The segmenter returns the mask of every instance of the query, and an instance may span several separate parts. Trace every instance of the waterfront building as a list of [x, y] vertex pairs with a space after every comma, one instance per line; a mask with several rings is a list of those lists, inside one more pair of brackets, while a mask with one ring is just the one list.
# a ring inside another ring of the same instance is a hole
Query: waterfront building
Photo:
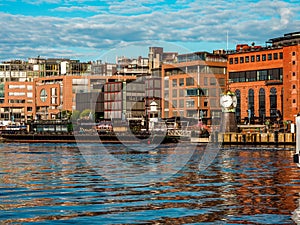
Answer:
[[219, 95], [226, 89], [226, 55], [222, 53], [218, 52], [214, 54], [206, 52], [197, 52], [193, 53], [183, 54], [177, 56], [177, 63], [167, 64], [163, 64], [162, 69], [162, 94], [163, 98], [162, 105], [162, 118], [183, 117], [201, 119], [208, 121], [213, 117], [220, 117]]
[[242, 122], [248, 122], [249, 118], [259, 122], [264, 123], [267, 119], [273, 121], [285, 120], [294, 121], [294, 116], [298, 114], [300, 107], [299, 84], [300, 67], [298, 67], [300, 51], [300, 32], [286, 34], [282, 37], [270, 39], [265, 47], [245, 44], [239, 44], [234, 51], [229, 52], [227, 65], [228, 75], [228, 88], [236, 93], [238, 101], [236, 112], [238, 120]]

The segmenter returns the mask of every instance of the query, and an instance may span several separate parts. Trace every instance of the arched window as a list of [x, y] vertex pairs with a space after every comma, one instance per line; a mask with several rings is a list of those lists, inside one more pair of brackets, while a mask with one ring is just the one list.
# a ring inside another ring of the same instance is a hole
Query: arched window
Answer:
[[248, 94], [248, 110], [252, 110], [250, 111], [251, 115], [251, 118], [255, 117], [254, 116], [254, 112], [255, 108], [254, 107], [254, 91], [253, 89], [249, 89]]
[[259, 116], [260, 118], [264, 118], [266, 113], [265, 102], [265, 92], [264, 88], [261, 88], [259, 91]]
[[277, 92], [276, 88], [272, 87], [274, 88], [271, 88], [270, 93], [270, 117], [275, 118], [276, 118], [277, 114], [276, 116], [277, 112]]
[[240, 121], [241, 117], [241, 103], [240, 105], [241, 101], [241, 97], [240, 90], [236, 89], [238, 90], [235, 90], [235, 92], [237, 99], [236, 114], [237, 121]]

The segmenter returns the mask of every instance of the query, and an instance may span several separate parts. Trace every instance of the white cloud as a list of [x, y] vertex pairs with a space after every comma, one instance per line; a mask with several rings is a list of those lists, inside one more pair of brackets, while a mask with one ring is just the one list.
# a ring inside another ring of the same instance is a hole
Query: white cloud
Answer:
[[50, 10], [53, 11], [70, 12], [78, 11], [91, 12], [101, 12], [103, 9], [103, 7], [95, 6], [72, 6], [68, 7], [64, 6], [65, 7], [61, 6], [63, 7], [58, 7], [54, 9]]
[[[82, 50], [87, 54], [90, 50], [93, 54], [101, 51], [135, 43], [144, 43], [149, 46], [155, 41], [165, 41], [174, 43], [220, 42], [226, 41], [226, 34], [228, 30], [230, 43], [263, 43], [273, 37], [281, 36], [285, 33], [297, 31], [293, 29], [300, 28], [299, 13], [299, 4], [280, 1], [265, 0], [252, 3], [248, 1], [207, 1], [197, 0], [193, 2], [182, 0], [178, 0], [176, 4], [182, 4], [176, 8], [175, 5], [164, 5], [158, 10], [159, 5], [154, 4], [149, 0], [137, 1], [127, 0], [125, 1], [111, 1], [109, 6], [112, 11], [104, 11], [103, 7], [93, 6], [62, 6], [54, 10], [58, 11], [62, 10], [66, 12], [79, 11], [96, 12], [95, 16], [84, 18], [64, 18], [41, 16], [37, 17], [6, 14], [1, 13], [0, 30], [0, 50], [1, 60], [15, 56], [16, 58], [26, 56], [26, 50], [28, 54], [39, 55], [61, 55], [78, 56], [77, 50]], [[64, 1], [64, 5], [76, 1]], [[76, 0], [84, 4], [84, 0]]]

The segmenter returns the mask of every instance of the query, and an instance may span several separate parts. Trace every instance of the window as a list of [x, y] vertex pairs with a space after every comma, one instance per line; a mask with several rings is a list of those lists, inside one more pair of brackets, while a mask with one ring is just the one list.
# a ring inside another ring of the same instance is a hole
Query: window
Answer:
[[235, 60], [235, 64], [238, 64], [238, 57], [235, 57], [234, 60]]
[[277, 60], [278, 58], [278, 53], [274, 53], [273, 56], [274, 60]]
[[296, 76], [296, 73], [294, 72], [291, 74], [294, 76]]
[[172, 97], [175, 98], [177, 97], [177, 90], [175, 89], [176, 90], [172, 90]]
[[185, 90], [183, 89], [179, 89], [179, 97], [185, 97]]
[[186, 100], [186, 107], [189, 108], [193, 108], [195, 105], [195, 101], [193, 100]]
[[172, 106], [173, 108], [177, 108], [177, 100], [173, 100], [172, 102]]
[[296, 99], [293, 99], [293, 103], [296, 103]]
[[186, 96], [197, 96], [198, 90], [197, 92], [197, 88], [193, 88], [191, 89], [187, 89], [186, 92], [187, 90]]
[[294, 61], [292, 61], [292, 64], [295, 65], [297, 63]]
[[40, 98], [42, 102], [45, 102], [47, 98], [47, 93], [45, 89], [42, 89], [40, 93]]
[[169, 88], [169, 80], [167, 78], [165, 81], [164, 79], [164, 84], [165, 88]]
[[184, 99], [180, 99], [179, 102], [179, 108], [184, 108]]
[[279, 54], [279, 58], [282, 59], [283, 59], [283, 53], [281, 51]]
[[256, 61], [259, 62], [260, 60], [260, 55], [256, 55]]
[[259, 70], [261, 71], [257, 71], [258, 79], [261, 80], [268, 80], [268, 71], [266, 70]]
[[175, 87], [177, 86], [177, 79], [173, 79], [172, 82], [172, 86]]
[[276, 117], [277, 115], [277, 92], [276, 88], [271, 88], [270, 93], [270, 117]]
[[233, 64], [233, 58], [230, 58], [229, 60], [229, 64]]
[[272, 54], [270, 52], [268, 55], [268, 60], [272, 60]]
[[296, 54], [296, 52], [292, 52], [292, 55], [295, 56]]
[[266, 113], [265, 102], [265, 92], [264, 88], [261, 88], [259, 91], [259, 116], [260, 118], [264, 118]]
[[250, 116], [253, 117], [254, 117], [254, 109], [255, 111], [254, 104], [254, 91], [253, 89], [249, 89], [248, 94], [248, 110], [250, 110]]
[[245, 62], [248, 63], [249, 61], [249, 56], [246, 56], [245, 58]]
[[186, 86], [193, 86], [194, 84], [194, 79], [190, 77], [191, 78], [186, 78]]
[[237, 89], [235, 92], [237, 99], [236, 114], [237, 119], [240, 119], [241, 113], [241, 106], [240, 101], [241, 103], [241, 99], [240, 94], [241, 96], [240, 91], [240, 90]]
[[292, 89], [296, 89], [296, 85], [292, 85]]
[[212, 77], [214, 78], [210, 78], [210, 85], [216, 85], [216, 78]]
[[204, 84], [205, 86], [208, 85], [208, 78], [206, 77], [204, 77]]
[[184, 86], [184, 78], [180, 78], [179, 81], [179, 86]]
[[266, 61], [266, 54], [263, 54], [262, 57], [262, 61]]
[[240, 57], [240, 63], [244, 63], [244, 57]]
[[255, 56], [251, 56], [251, 62], [255, 62]]

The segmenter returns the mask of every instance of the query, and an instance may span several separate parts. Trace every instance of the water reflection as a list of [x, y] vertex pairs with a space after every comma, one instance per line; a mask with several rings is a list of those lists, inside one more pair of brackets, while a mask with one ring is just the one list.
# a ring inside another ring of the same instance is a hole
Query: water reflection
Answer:
[[[213, 163], [204, 171], [198, 171], [198, 165], [205, 148], [199, 146], [188, 164], [184, 167], [170, 180], [145, 185], [131, 184], [117, 184], [105, 179], [86, 163], [76, 145], [69, 144], [3, 144], [0, 148], [0, 223], [51, 222], [55, 221], [79, 223], [100, 224], [200, 224], [293, 224], [297, 214], [292, 218], [293, 212], [299, 207], [298, 201], [300, 190], [299, 169], [292, 162], [293, 151], [285, 149], [255, 149], [229, 148], [221, 150]], [[108, 146], [113, 156], [125, 161], [136, 164], [161, 162], [172, 150], [172, 146], [167, 146], [157, 152], [140, 154], [124, 151], [114, 145]]]

